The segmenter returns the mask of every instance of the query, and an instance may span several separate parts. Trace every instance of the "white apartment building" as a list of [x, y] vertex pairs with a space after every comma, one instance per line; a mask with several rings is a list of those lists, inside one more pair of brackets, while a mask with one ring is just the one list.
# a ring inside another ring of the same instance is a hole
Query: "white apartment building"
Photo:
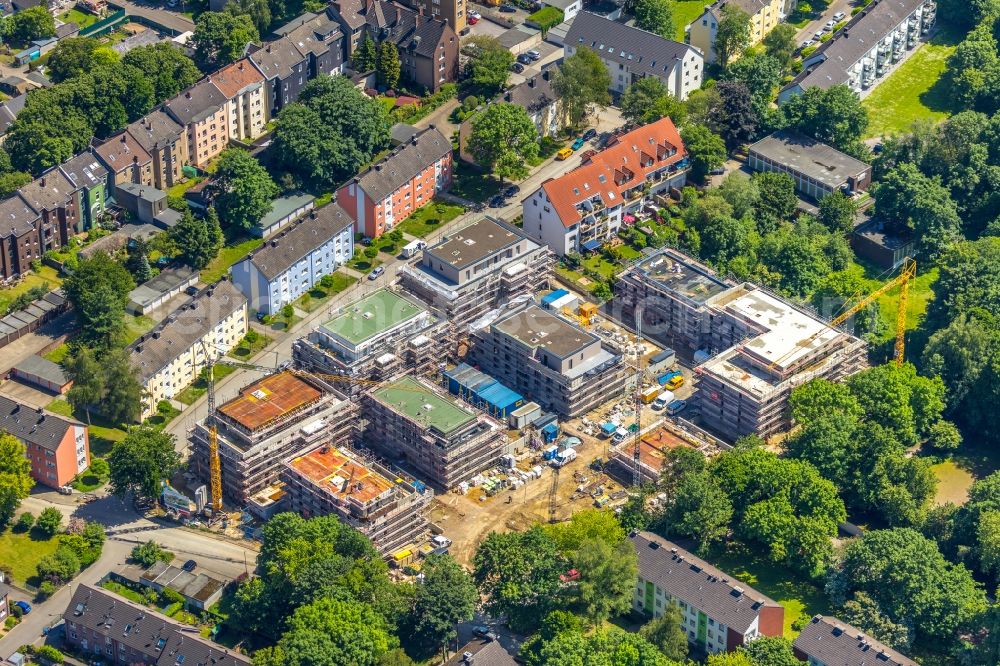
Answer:
[[241, 140], [252, 140], [262, 135], [268, 121], [266, 83], [264, 76], [252, 65], [248, 59], [244, 58], [225, 67], [208, 77], [227, 99], [225, 109], [228, 125], [229, 138]]
[[247, 257], [233, 266], [231, 270], [234, 284], [248, 299], [252, 308], [259, 312], [270, 314], [277, 312], [285, 305], [293, 302], [318, 283], [323, 276], [330, 274], [353, 257], [353, 222], [338, 204], [330, 203], [291, 224]]
[[928, 36], [936, 21], [936, 3], [928, 0], [875, 0], [804, 61], [802, 72], [778, 94], [778, 103], [783, 103], [811, 87], [826, 89], [843, 83], [863, 97], [878, 85], [893, 65], [901, 61], [907, 52], [913, 49]]
[[248, 331], [247, 300], [230, 281], [224, 280], [203, 290], [169, 316], [154, 329], [140, 337], [128, 347], [132, 364], [136, 369], [146, 393], [143, 403], [142, 419], [154, 414], [159, 401], [171, 398], [197, 379], [207, 361], [206, 352], [213, 360], [235, 348]]
[[617, 96], [624, 92], [630, 84], [644, 77], [653, 76], [660, 79], [674, 97], [683, 100], [693, 91], [701, 88], [705, 60], [701, 52], [690, 45], [662, 38], [658, 35], [588, 12], [580, 12], [573, 21], [564, 42], [565, 56], [570, 57], [580, 48], [589, 48], [599, 55], [607, 68], [611, 78], [610, 92]]

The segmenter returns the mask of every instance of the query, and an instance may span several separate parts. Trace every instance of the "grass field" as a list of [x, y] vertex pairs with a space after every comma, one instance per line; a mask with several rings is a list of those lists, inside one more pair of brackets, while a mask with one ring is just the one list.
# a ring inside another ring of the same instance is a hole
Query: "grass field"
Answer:
[[397, 226], [404, 233], [421, 238], [428, 235], [459, 216], [464, 212], [464, 208], [460, 206], [435, 200], [418, 209]]
[[330, 297], [343, 291], [357, 282], [357, 278], [338, 272], [336, 272], [330, 275], [333, 279], [333, 285], [329, 288], [318, 285], [302, 296], [298, 301], [294, 303], [295, 307], [306, 312], [312, 312], [323, 305]]
[[[918, 266], [918, 273], [916, 278], [910, 286], [907, 302], [906, 315], [906, 330], [913, 330], [919, 325], [933, 296], [932, 288], [938, 277], [939, 272], [936, 267], [921, 273]], [[895, 330], [899, 293], [897, 288], [877, 299], [881, 316], [886, 325], [883, 341], [895, 338]]]
[[142, 335], [150, 331], [156, 326], [156, 322], [152, 319], [144, 315], [132, 315], [126, 314], [125, 319], [126, 330], [125, 334], [126, 342], [128, 345]]
[[11, 302], [21, 295], [36, 287], [46, 284], [53, 290], [60, 285], [62, 281], [55, 270], [47, 266], [42, 266], [38, 272], [31, 272], [15, 286], [5, 289], [0, 289], [0, 315], [4, 314]]
[[41, 539], [35, 530], [25, 533], [16, 533], [8, 529], [0, 535], [0, 562], [11, 569], [14, 582], [22, 585], [27, 582], [36, 583], [36, 568], [37, 564], [42, 558], [55, 552], [59, 542], [58, 538]]
[[[208, 384], [200, 377], [197, 379], [175, 396], [175, 399], [187, 405], [191, 405], [207, 391]], [[235, 372], [237, 368], [230, 366], [220, 364], [214, 366], [214, 377], [216, 382], [220, 381], [225, 377]]]
[[934, 502], [939, 505], [951, 502], [957, 505], [964, 504], [968, 497], [968, 489], [975, 480], [973, 473], [955, 460], [948, 460], [931, 466], [932, 470], [939, 482]]
[[880, 136], [908, 130], [914, 121], [926, 119], [938, 122], [951, 115], [951, 105], [945, 85], [942, 79], [947, 59], [954, 51], [963, 36], [958, 32], [944, 25], [929, 42], [921, 45], [913, 55], [885, 80], [863, 101], [863, 105], [869, 112], [870, 122], [868, 130], [868, 136]]
[[801, 580], [785, 567], [759, 559], [743, 548], [738, 546], [730, 548], [722, 557], [710, 558], [711, 563], [778, 602], [785, 608], [784, 621], [784, 635], [788, 638], [794, 638], [799, 632], [792, 629], [792, 624], [798, 619], [807, 620], [816, 614], [827, 614], [830, 610], [828, 599], [822, 588], [808, 581]]
[[263, 350], [273, 339], [268, 336], [257, 332], [257, 339], [252, 343], [247, 341], [246, 337], [231, 351], [226, 355], [239, 360], [246, 360]]
[[76, 9], [72, 9], [57, 16], [57, 18], [64, 23], [68, 23], [72, 22], [77, 24], [80, 29], [85, 28], [97, 22], [99, 19], [96, 15], [80, 11]]
[[240, 238], [233, 243], [229, 243], [221, 250], [218, 256], [201, 271], [201, 280], [207, 284], [211, 284], [217, 281], [226, 274], [231, 266], [255, 249], [264, 243], [262, 238]]
[[701, 0], [679, 0], [673, 3], [673, 18], [675, 26], [676, 40], [683, 42], [685, 34], [685, 27], [701, 15], [705, 10], [706, 3]]
[[[91, 422], [89, 426], [89, 442], [92, 455], [102, 457], [108, 454], [115, 443], [123, 439], [126, 434], [124, 430], [114, 426], [97, 414], [91, 414]], [[58, 398], [46, 406], [47, 411], [76, 419], [87, 424], [87, 414], [80, 412], [74, 413], [71, 405], [63, 398]]]

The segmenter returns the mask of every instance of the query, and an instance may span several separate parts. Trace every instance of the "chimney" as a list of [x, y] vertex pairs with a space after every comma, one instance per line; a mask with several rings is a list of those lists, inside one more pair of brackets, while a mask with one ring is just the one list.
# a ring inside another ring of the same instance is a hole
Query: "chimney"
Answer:
[[238, 64], [238, 70], [241, 71], [244, 69], [244, 65], [243, 61], [240, 61]]
[[417, 140], [417, 135], [418, 134], [414, 133], [411, 138], [411, 141], [412, 145], [417, 145], [418, 141]]
[[121, 143], [123, 143], [123, 144], [127, 142], [125, 134], [123, 133], [120, 138]]

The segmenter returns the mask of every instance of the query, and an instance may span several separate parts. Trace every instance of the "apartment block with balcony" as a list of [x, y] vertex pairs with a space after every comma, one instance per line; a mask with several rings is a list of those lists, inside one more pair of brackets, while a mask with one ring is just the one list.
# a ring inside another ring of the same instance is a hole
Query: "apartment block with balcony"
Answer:
[[[280, 480], [284, 460], [320, 443], [331, 443], [335, 446], [347, 445], [355, 438], [357, 406], [334, 391], [329, 384], [312, 376], [286, 371], [263, 378], [240, 389], [238, 395], [220, 404], [214, 420], [217, 430], [224, 495], [238, 503], [245, 503], [252, 496]], [[191, 447], [191, 469], [199, 478], [209, 480], [209, 457], [208, 424], [201, 420], [188, 434]]]
[[387, 459], [403, 461], [405, 468], [412, 468], [421, 479], [444, 489], [449, 489], [494, 465], [507, 450], [508, 442], [504, 426], [483, 414], [477, 414], [431, 384], [408, 375], [361, 395], [361, 410], [367, 423], [364, 434], [364, 444]]
[[35, 481], [48, 487], [59, 488], [69, 483], [77, 476], [89, 468], [90, 460], [88, 427], [83, 423], [36, 408], [4, 396], [0, 396], [0, 429], [21, 441], [26, 446], [26, 455], [31, 465], [31, 474]]
[[245, 141], [251, 141], [262, 135], [269, 120], [267, 104], [266, 82], [262, 74], [252, 65], [248, 59], [244, 58], [222, 68], [211, 75], [210, 79], [226, 99], [225, 110], [228, 126], [227, 133], [230, 139]]
[[165, 103], [163, 107], [170, 116], [186, 129], [187, 148], [189, 163], [203, 169], [227, 147], [230, 138], [227, 106], [229, 101], [224, 94], [208, 76]]
[[783, 635], [784, 609], [780, 604], [671, 542], [649, 532], [632, 532], [629, 537], [638, 557], [639, 574], [632, 605], [633, 610], [648, 617], [659, 617], [673, 604], [681, 610], [683, 628], [691, 644], [701, 652], [712, 654], [732, 651], [760, 637], [779, 637]]
[[307, 518], [316, 516], [333, 515], [368, 537], [377, 551], [384, 556], [423, 540], [429, 532], [427, 512], [434, 493], [424, 485], [400, 480], [399, 475], [372, 459], [365, 459], [358, 453], [345, 448], [323, 443], [284, 462], [282, 477], [289, 508]]
[[401, 286], [429, 305], [435, 314], [451, 323], [455, 344], [465, 339], [469, 325], [490, 311], [518, 297], [531, 293], [548, 284], [554, 257], [547, 247], [532, 240], [520, 229], [499, 220], [484, 218], [442, 238], [438, 243], [423, 250], [420, 261], [402, 266], [398, 272]]
[[[380, 289], [335, 310], [330, 319], [317, 326], [307, 336], [294, 341], [292, 353], [297, 365], [314, 372], [363, 379], [387, 379], [405, 368], [417, 373], [434, 371], [446, 353], [442, 346], [446, 336], [447, 324], [439, 320], [420, 304], [392, 290]], [[355, 384], [348, 389], [353, 394], [358, 394], [363, 386]]]
[[749, 42], [748, 47], [753, 47], [762, 41], [766, 35], [788, 15], [795, 11], [797, 0], [717, 0], [710, 5], [706, 5], [705, 12], [685, 27], [685, 41], [703, 53], [707, 63], [715, 63], [718, 58], [715, 46], [719, 23], [724, 15], [722, 10], [727, 6], [736, 8], [746, 13], [750, 18]]
[[624, 396], [626, 368], [623, 354], [605, 343], [599, 338], [551, 311], [529, 302], [511, 307], [500, 313], [492, 323], [473, 332], [470, 339], [469, 362], [534, 402], [566, 419], [582, 416], [606, 402]]
[[178, 183], [184, 178], [182, 168], [189, 160], [186, 128], [177, 122], [162, 108], [158, 108], [127, 126], [126, 131], [152, 158], [152, 183], [147, 183], [161, 190], [165, 190]]
[[929, 37], [936, 22], [936, 4], [929, 0], [879, 0], [866, 6], [830, 39], [804, 60], [802, 71], [778, 93], [778, 104], [783, 103], [811, 87], [827, 89], [835, 85], [844, 84], [863, 97], [870, 93], [885, 77], [894, 65], [902, 61], [910, 51]]
[[810, 666], [867, 666], [871, 664], [877, 664], [881, 666], [918, 666], [917, 662], [904, 655], [861, 630], [834, 617], [819, 615], [815, 615], [794, 640], [793, 649], [795, 656]]
[[557, 178], [549, 179], [522, 203], [523, 231], [545, 244], [560, 256], [573, 252], [593, 251], [618, 234], [626, 214], [636, 211], [648, 197], [682, 187], [686, 181], [688, 158], [678, 131], [668, 117], [611, 138], [603, 150], [585, 159], [579, 167]]
[[293, 302], [319, 283], [323, 276], [330, 274], [352, 258], [354, 249], [353, 238], [353, 222], [335, 202], [311, 211], [307, 215], [288, 225], [231, 269], [233, 283], [249, 300], [251, 309], [267, 314], [277, 313], [285, 305]]
[[413, 137], [339, 189], [336, 195], [337, 201], [355, 222], [357, 231], [370, 238], [375, 238], [390, 230], [416, 210], [431, 202], [437, 193], [448, 189], [452, 181], [452, 142], [432, 126]]
[[663, 38], [656, 34], [615, 21], [602, 15], [581, 11], [575, 17], [564, 41], [565, 56], [570, 57], [581, 47], [593, 50], [601, 59], [610, 74], [610, 92], [618, 97], [633, 83], [644, 77], [654, 77], [660, 80], [674, 97], [683, 100], [692, 92], [700, 88], [703, 80], [705, 60], [701, 51], [687, 44]]
[[141, 336], [126, 348], [145, 393], [140, 420], [154, 414], [158, 401], [171, 398], [196, 380], [207, 364], [206, 351], [213, 360], [227, 353], [237, 346], [248, 331], [247, 299], [230, 281], [223, 280], [202, 290], [170, 315], [151, 331]]

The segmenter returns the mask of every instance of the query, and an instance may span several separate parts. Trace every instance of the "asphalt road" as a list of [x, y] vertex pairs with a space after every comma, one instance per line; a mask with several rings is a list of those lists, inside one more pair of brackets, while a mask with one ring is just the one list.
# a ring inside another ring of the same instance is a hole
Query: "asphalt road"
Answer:
[[805, 41], [809, 39], [814, 39], [813, 35], [822, 29], [824, 25], [827, 21], [832, 19], [832, 16], [838, 12], [843, 12], [848, 18], [844, 20], [849, 20], [853, 6], [853, 0], [833, 0], [826, 8], [820, 17], [810, 22], [799, 31], [796, 37], [796, 44], [800, 45]]

